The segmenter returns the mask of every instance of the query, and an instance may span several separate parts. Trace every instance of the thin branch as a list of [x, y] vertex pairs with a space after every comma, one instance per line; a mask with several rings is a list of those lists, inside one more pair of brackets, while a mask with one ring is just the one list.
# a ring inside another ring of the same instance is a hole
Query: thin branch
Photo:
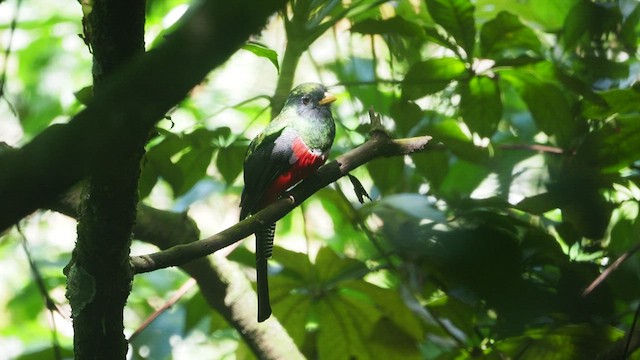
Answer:
[[406, 155], [424, 150], [432, 137], [428, 136], [393, 140], [381, 131], [375, 131], [372, 138], [368, 141], [320, 168], [316, 173], [294, 188], [288, 197], [284, 197], [256, 214], [221, 232], [205, 239], [188, 244], [178, 245], [166, 250], [146, 255], [131, 257], [131, 264], [135, 273], [142, 273], [177, 265], [205, 256], [241, 240], [255, 232], [257, 228], [265, 224], [274, 222], [280, 219], [314, 193], [329, 184], [346, 175], [352, 170], [377, 157]]
[[625, 261], [631, 256], [640, 250], [640, 243], [635, 245], [632, 249], [627, 251], [620, 256], [595, 279], [587, 288], [583, 291], [582, 296], [587, 296], [598, 286], [614, 271]]
[[196, 280], [193, 278], [189, 278], [165, 303], [146, 319], [134, 333], [132, 333], [128, 340], [129, 344], [139, 335], [156, 319], [163, 313], [174, 305], [190, 290], [196, 285]]
[[58, 331], [55, 317], [55, 313], [49, 309], [47, 313], [48, 313], [49, 317], [49, 322], [51, 329], [51, 339], [53, 352], [53, 356], [55, 360], [62, 360], [63, 358], [60, 343], [58, 336]]
[[51, 312], [57, 312], [62, 314], [58, 306], [55, 302], [51, 297], [48, 290], [43, 277], [32, 256], [28, 245], [28, 241], [22, 230], [20, 226], [16, 226], [17, 230], [21, 237], [21, 245], [26, 256], [37, 288], [43, 298], [46, 309]]
[[60, 343], [58, 337], [58, 332], [55, 319], [55, 312], [62, 314], [58, 306], [51, 297], [45, 283], [41, 273], [32, 256], [28, 245], [28, 241], [20, 226], [16, 227], [21, 238], [21, 243], [27, 259], [38, 290], [43, 298], [45, 307], [50, 317], [50, 326], [52, 346], [54, 357], [57, 360], [62, 359]]
[[557, 147], [550, 146], [537, 144], [503, 144], [499, 145], [499, 149], [510, 150], [525, 150], [542, 152], [546, 153], [561, 154], [565, 153], [564, 149]]
[[13, 114], [17, 117], [17, 112], [12, 104], [6, 96], [5, 91], [8, 64], [15, 32], [18, 17], [22, 2], [22, 0], [18, 0], [16, 4], [16, 8], [15, 13], [10, 26], [10, 31], [8, 43], [5, 50], [3, 55], [4, 61], [0, 75], [0, 97], [4, 98]]

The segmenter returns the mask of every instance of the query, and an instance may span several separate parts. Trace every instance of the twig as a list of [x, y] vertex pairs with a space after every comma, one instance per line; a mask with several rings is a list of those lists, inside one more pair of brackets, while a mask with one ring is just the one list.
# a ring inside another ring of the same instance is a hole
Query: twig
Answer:
[[17, 21], [19, 12], [22, 2], [22, 0], [18, 0], [16, 6], [16, 11], [11, 23], [10, 27], [10, 31], [8, 43], [3, 55], [4, 59], [4, 63], [0, 75], [0, 97], [4, 98], [13, 114], [17, 117], [17, 112], [11, 103], [5, 95], [6, 77], [9, 60], [10, 55], [15, 31], [17, 25]]
[[196, 285], [196, 280], [193, 278], [189, 278], [173, 295], [173, 296], [168, 300], [159, 308], [144, 321], [138, 329], [129, 337], [128, 342], [130, 343], [148, 327], [154, 320], [180, 300], [186, 293]]
[[57, 326], [55, 318], [55, 313], [49, 308], [48, 311], [51, 329], [51, 334], [52, 338], [51, 339], [53, 346], [52, 346], [54, 354], [54, 360], [62, 360], [63, 358], [61, 350], [60, 342], [59, 342]]
[[16, 226], [18, 232], [21, 238], [21, 244], [25, 253], [38, 290], [43, 298], [45, 307], [50, 316], [51, 322], [50, 327], [52, 338], [52, 346], [54, 353], [54, 358], [57, 360], [62, 359], [60, 348], [60, 345], [57, 334], [57, 328], [55, 320], [55, 312], [62, 313], [56, 304], [50, 296], [43, 278], [32, 256], [29, 248], [27, 239], [20, 226]]
[[640, 250], [640, 244], [636, 244], [632, 249], [624, 253], [619, 257], [608, 267], [604, 271], [583, 291], [582, 296], [587, 296], [598, 286], [614, 271], [626, 260], [631, 256]]
[[537, 144], [502, 144], [498, 146], [500, 149], [509, 150], [526, 150], [557, 154], [563, 154], [565, 153], [564, 149], [557, 147], [550, 146]]

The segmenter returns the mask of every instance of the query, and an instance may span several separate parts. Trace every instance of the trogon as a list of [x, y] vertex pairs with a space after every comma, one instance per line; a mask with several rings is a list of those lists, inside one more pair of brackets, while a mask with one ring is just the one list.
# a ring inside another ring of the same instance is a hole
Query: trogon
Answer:
[[[335, 125], [329, 105], [337, 99], [322, 85], [314, 83], [305, 83], [294, 88], [290, 93], [281, 111], [268, 125], [265, 129], [252, 140], [247, 151], [244, 163], [244, 187], [241, 198], [240, 220], [257, 212], [278, 199], [284, 192], [312, 173], [326, 161], [335, 136]], [[267, 271], [267, 259], [271, 257], [275, 230], [275, 223], [263, 227], [256, 232], [256, 264], [258, 307], [258, 321], [262, 322], [271, 316]]]

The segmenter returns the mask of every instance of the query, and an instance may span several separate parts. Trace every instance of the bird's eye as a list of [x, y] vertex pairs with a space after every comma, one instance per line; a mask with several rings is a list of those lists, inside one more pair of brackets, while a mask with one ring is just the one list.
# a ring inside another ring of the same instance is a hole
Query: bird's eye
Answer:
[[310, 97], [306, 96], [303, 96], [302, 99], [302, 101], [304, 105], [308, 105], [311, 101]]

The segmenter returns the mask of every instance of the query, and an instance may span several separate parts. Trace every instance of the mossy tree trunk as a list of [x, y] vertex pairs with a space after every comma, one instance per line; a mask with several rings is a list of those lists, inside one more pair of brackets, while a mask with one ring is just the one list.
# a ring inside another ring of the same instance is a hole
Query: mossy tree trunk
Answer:
[[[136, 216], [137, 186], [140, 170], [140, 161], [144, 153], [144, 145], [150, 129], [143, 126], [132, 126], [133, 131], [123, 135], [121, 140], [109, 150], [110, 155], [91, 165], [78, 225], [78, 238], [68, 276], [68, 296], [72, 305], [75, 359], [125, 359], [128, 347], [123, 331], [123, 310], [131, 289], [132, 273], [129, 263], [129, 256], [132, 230]], [[90, 13], [84, 15], [85, 36], [94, 55], [93, 77], [95, 94], [99, 94], [105, 81], [136, 56], [144, 53], [145, 0], [95, 0]]]

